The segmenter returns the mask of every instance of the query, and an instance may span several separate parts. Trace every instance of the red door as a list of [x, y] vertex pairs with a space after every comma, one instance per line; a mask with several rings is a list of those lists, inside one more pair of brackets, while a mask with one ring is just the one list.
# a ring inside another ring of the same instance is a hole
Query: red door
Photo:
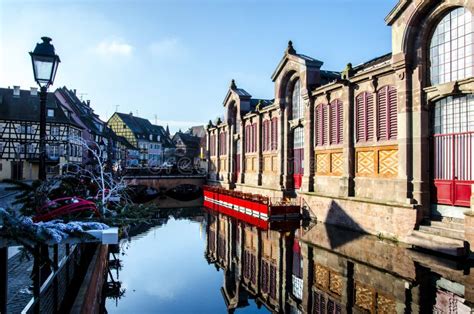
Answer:
[[293, 164], [293, 174], [294, 188], [297, 189], [301, 188], [302, 179], [304, 172], [303, 164], [304, 160], [304, 139], [303, 134], [304, 136], [304, 131], [302, 127], [295, 129], [294, 135]]
[[443, 134], [438, 134], [434, 135], [434, 150], [435, 154], [434, 161], [434, 192], [435, 202], [438, 204], [470, 207], [471, 186], [474, 182], [473, 170], [474, 162], [473, 158], [474, 132], [463, 132], [465, 133]]

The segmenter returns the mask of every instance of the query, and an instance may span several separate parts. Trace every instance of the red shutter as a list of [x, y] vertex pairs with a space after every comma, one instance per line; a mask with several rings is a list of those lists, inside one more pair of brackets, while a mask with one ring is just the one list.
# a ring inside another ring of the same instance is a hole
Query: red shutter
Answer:
[[278, 140], [278, 118], [274, 117], [276, 118], [272, 118], [272, 135], [271, 140], [272, 150], [277, 150]]
[[245, 126], [245, 152], [247, 153], [249, 150], [249, 126], [247, 126], [249, 125]]
[[391, 86], [390, 87], [388, 91], [388, 118], [389, 122], [387, 128], [389, 133], [388, 136], [389, 139], [397, 139], [398, 132], [397, 125], [397, 114], [398, 110], [397, 105], [397, 91], [395, 87]]
[[339, 99], [337, 107], [338, 111], [337, 115], [337, 119], [336, 124], [337, 122], [338, 137], [338, 144], [342, 143], [343, 141], [343, 104]]
[[360, 142], [365, 140], [365, 119], [364, 96], [365, 92], [356, 97], [356, 114], [355, 112], [356, 118], [356, 142]]
[[356, 141], [360, 142], [373, 140], [374, 134], [374, 101], [372, 93], [368, 92], [364, 92], [357, 96], [356, 101]]
[[327, 145], [328, 143], [328, 134], [327, 134], [329, 130], [328, 127], [328, 111], [329, 105], [322, 105], [322, 116], [321, 121], [322, 127], [321, 131], [322, 137], [322, 145]]
[[387, 92], [388, 86], [387, 86], [380, 89], [377, 95], [378, 102], [377, 119], [377, 139], [380, 140], [386, 140], [388, 135], [387, 131], [387, 114], [388, 110], [387, 106], [388, 106]]
[[316, 146], [321, 146], [323, 142], [322, 126], [323, 122], [323, 117], [322, 108], [323, 104], [319, 104], [316, 109], [316, 134]]
[[257, 125], [255, 122], [253, 125], [254, 131], [253, 129], [254, 135], [254, 150], [252, 151], [256, 152], [257, 150]]
[[343, 128], [342, 121], [342, 102], [339, 100], [335, 100], [331, 103], [330, 108], [330, 128], [331, 132], [330, 137], [330, 143], [331, 145], [338, 144], [342, 143], [342, 126]]
[[366, 127], [367, 131], [366, 140], [368, 141], [373, 140], [374, 136], [374, 99], [372, 93], [367, 92], [366, 95]]

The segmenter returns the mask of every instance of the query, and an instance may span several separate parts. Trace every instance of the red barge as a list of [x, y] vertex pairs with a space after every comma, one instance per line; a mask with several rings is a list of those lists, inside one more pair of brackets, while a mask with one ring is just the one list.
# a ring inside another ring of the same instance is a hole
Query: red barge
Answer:
[[209, 208], [237, 218], [243, 220], [255, 223], [259, 225], [259, 222], [280, 221], [284, 220], [299, 219], [301, 216], [301, 207], [296, 199], [276, 198], [271, 198], [259, 195], [234, 191], [212, 186], [203, 186], [204, 198], [204, 206]]

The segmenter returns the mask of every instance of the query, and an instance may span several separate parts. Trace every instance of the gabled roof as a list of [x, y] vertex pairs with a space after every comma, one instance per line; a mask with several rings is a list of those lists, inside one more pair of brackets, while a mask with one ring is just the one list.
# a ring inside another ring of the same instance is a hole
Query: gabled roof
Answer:
[[276, 68], [271, 77], [272, 81], [275, 81], [276, 79], [284, 68], [287, 63], [291, 60], [303, 64], [307, 67], [315, 67], [320, 68], [324, 63], [321, 61], [305, 55], [296, 53], [295, 49], [294, 49], [291, 41], [289, 41], [288, 46], [283, 57]]
[[[39, 122], [40, 118], [40, 99], [39, 94], [35, 95], [31, 95], [31, 90], [20, 90], [19, 96], [13, 96], [13, 89], [0, 88], [0, 119], [36, 122]], [[65, 111], [66, 109], [62, 107], [53, 93], [48, 93], [46, 105], [47, 110], [54, 110], [54, 116], [52, 117], [47, 116], [45, 121], [50, 122], [70, 124], [82, 129], [82, 127], [78, 125], [71, 119], [67, 117]]]
[[387, 54], [377, 57], [366, 62], [356, 66], [353, 68], [354, 74], [355, 74], [369, 68], [382, 64], [383, 62], [390, 61], [392, 57], [392, 53], [387, 53]]
[[224, 99], [223, 103], [224, 107], [227, 103], [232, 94], [233, 93], [234, 93], [242, 100], [247, 100], [251, 98], [252, 97], [250, 93], [249, 94], [246, 90], [237, 87], [234, 79], [232, 79], [229, 89]]
[[201, 138], [206, 137], [206, 131], [204, 126], [202, 125], [200, 126], [192, 126], [190, 129], [190, 134]]
[[173, 137], [173, 143], [176, 145], [178, 138], [181, 139], [181, 140], [186, 147], [195, 148], [199, 148], [201, 139], [199, 137], [186, 133], [181, 132], [177, 132]]
[[144, 139], [149, 140], [151, 134], [154, 141], [157, 141], [157, 137], [159, 136], [161, 144], [165, 147], [173, 147], [173, 144], [170, 138], [165, 129], [161, 126], [157, 125], [153, 125], [149, 120], [139, 117], [133, 116], [132, 114], [128, 114], [116, 112], [115, 114], [119, 116], [121, 119], [134, 134], [137, 139]]
[[[57, 89], [65, 99], [69, 105], [85, 126], [93, 133], [101, 136], [105, 136], [105, 130], [106, 126], [105, 122], [100, 119], [97, 114], [96, 115], [88, 102], [87, 103], [79, 99], [74, 92], [68, 89], [65, 86]], [[102, 124], [102, 130], [97, 126]]]

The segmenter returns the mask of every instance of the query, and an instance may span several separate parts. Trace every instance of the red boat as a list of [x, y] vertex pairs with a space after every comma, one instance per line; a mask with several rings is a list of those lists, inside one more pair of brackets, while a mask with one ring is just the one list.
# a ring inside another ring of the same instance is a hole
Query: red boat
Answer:
[[301, 218], [301, 208], [296, 199], [277, 198], [271, 198], [264, 196], [234, 191], [212, 186], [203, 186], [204, 196], [204, 206], [209, 208], [251, 223], [256, 225], [265, 224], [264, 222], [297, 219]]

